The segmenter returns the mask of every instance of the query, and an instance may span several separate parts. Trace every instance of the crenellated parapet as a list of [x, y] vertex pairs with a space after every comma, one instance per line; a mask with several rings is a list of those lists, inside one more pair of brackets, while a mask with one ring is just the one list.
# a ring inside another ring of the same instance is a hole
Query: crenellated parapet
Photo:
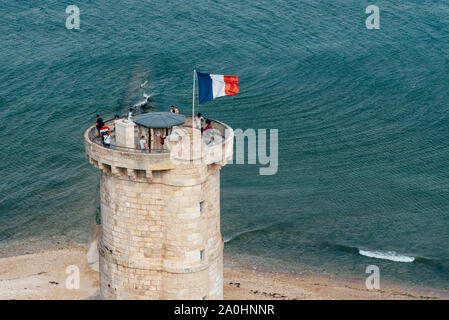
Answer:
[[[233, 152], [234, 132], [230, 127], [220, 122], [214, 121], [216, 130], [219, 134], [217, 137], [220, 141], [207, 144], [202, 140], [200, 130], [194, 129], [188, 124], [176, 129], [178, 133], [182, 132], [177, 140], [167, 141], [167, 146], [165, 150], [159, 150], [152, 152], [143, 152], [139, 148], [136, 140], [133, 148], [126, 147], [115, 145], [108, 147], [104, 146], [99, 138], [96, 134], [96, 130], [94, 126], [88, 129], [84, 135], [86, 156], [90, 163], [103, 172], [114, 177], [122, 179], [127, 179], [144, 182], [153, 179], [153, 171], [162, 171], [173, 170], [177, 168], [181, 170], [190, 170], [179, 174], [193, 174], [192, 167], [204, 165], [215, 165], [224, 166], [227, 162], [232, 160]], [[115, 127], [114, 122], [111, 121], [106, 123], [109, 127]], [[137, 140], [138, 130], [136, 130], [136, 135], [132, 139]], [[115, 132], [111, 135], [115, 138]]]

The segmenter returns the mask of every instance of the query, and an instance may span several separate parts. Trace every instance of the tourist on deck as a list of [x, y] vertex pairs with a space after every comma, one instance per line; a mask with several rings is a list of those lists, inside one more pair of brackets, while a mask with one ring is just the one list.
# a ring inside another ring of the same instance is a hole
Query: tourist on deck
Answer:
[[147, 150], [147, 145], [146, 141], [145, 136], [142, 135], [139, 142], [140, 144], [140, 148], [142, 152], [148, 151]]
[[202, 132], [204, 138], [207, 144], [208, 144], [214, 140], [214, 138], [212, 132], [213, 127], [211, 121], [212, 120], [207, 119], [206, 122], [206, 126]]
[[133, 108], [132, 107], [129, 111], [128, 116], [128, 121], [133, 121], [135, 117]]
[[176, 106], [172, 105], [170, 111], [172, 113], [179, 114], [179, 110], [176, 108], [174, 107]]
[[110, 147], [111, 143], [111, 139], [110, 135], [108, 131], [107, 130], [103, 138], [103, 143], [106, 147]]
[[213, 130], [213, 124], [212, 126], [211, 120], [207, 119], [206, 122], [206, 127], [205, 129], [207, 132], [211, 130], [212, 128]]
[[98, 114], [96, 115], [97, 119], [96, 126], [98, 132], [98, 136], [101, 137], [101, 135], [100, 131], [103, 126], [104, 126], [104, 122], [100, 115]]
[[119, 119], [119, 115], [115, 115], [114, 120], [114, 127], [112, 131], [113, 132], [117, 131], [116, 130], [116, 126], [117, 122], [120, 118]]
[[160, 131], [156, 131], [156, 135], [160, 140], [161, 147], [162, 151], [164, 149], [164, 145], [166, 137], [166, 136], [161, 135], [161, 132]]
[[100, 133], [102, 141], [104, 140], [104, 137], [106, 133], [110, 131], [110, 128], [105, 125], [104, 124], [100, 130]]
[[204, 120], [205, 122], [204, 118], [203, 118], [201, 113], [198, 113], [194, 120], [194, 127], [197, 129], [202, 129], [202, 128], [204, 124]]
[[209, 130], [211, 142], [215, 140], [214, 131], [213, 125], [211, 122], [209, 125]]
[[161, 147], [162, 151], [164, 149], [165, 139], [168, 137], [165, 136], [161, 136], [160, 139]]

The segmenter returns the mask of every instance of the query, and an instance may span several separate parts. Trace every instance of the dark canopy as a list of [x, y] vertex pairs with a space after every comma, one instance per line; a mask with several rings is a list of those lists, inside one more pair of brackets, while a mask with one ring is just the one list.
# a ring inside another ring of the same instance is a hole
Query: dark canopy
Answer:
[[185, 123], [186, 119], [184, 115], [177, 114], [169, 112], [149, 112], [151, 113], [140, 114], [135, 117], [134, 122], [139, 125], [148, 128], [169, 128], [175, 126], [180, 125]]

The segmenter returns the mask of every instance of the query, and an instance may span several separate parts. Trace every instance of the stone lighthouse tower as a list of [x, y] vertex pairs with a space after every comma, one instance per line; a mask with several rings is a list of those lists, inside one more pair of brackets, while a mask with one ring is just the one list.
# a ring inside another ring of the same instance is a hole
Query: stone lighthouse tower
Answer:
[[[212, 120], [214, 129], [202, 134], [199, 128], [192, 129], [192, 118], [170, 113], [155, 113], [139, 114], [134, 121], [120, 120], [105, 123], [112, 129], [110, 146], [103, 145], [94, 126], [89, 128], [84, 135], [87, 158], [100, 172], [101, 214], [102, 233], [98, 246], [100, 261], [100, 290], [103, 299], [223, 299], [223, 241], [220, 230], [220, 168], [232, 159], [233, 145], [233, 131], [228, 125]], [[146, 141], [146, 150], [140, 149], [140, 140]]]

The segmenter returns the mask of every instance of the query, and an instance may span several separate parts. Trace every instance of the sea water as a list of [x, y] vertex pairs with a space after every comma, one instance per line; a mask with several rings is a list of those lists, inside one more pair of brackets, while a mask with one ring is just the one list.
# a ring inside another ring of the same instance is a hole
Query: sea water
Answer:
[[[3, 0], [0, 4], [0, 256], [11, 255], [44, 248], [86, 242], [92, 229], [99, 201], [99, 176], [84, 156], [83, 133], [95, 120], [97, 112], [106, 120], [150, 98], [150, 110], [165, 111], [173, 104], [183, 113], [191, 114], [193, 71], [240, 76], [240, 93], [235, 97], [225, 97], [201, 105], [199, 109], [205, 116], [223, 121], [236, 129], [279, 129], [279, 171], [273, 176], [259, 176], [260, 165], [228, 165], [221, 172], [221, 227], [226, 242], [225, 254], [253, 267], [282, 272], [310, 271], [364, 278], [367, 265], [379, 265], [382, 279], [449, 290], [449, 89], [449, 5], [442, 1], [377, 1], [380, 11], [380, 29], [368, 30], [365, 26], [367, 1], [258, 0], [250, 1], [161, 1], [72, 1]], [[75, 4], [80, 8], [80, 30], [66, 28], [66, 7]]]

